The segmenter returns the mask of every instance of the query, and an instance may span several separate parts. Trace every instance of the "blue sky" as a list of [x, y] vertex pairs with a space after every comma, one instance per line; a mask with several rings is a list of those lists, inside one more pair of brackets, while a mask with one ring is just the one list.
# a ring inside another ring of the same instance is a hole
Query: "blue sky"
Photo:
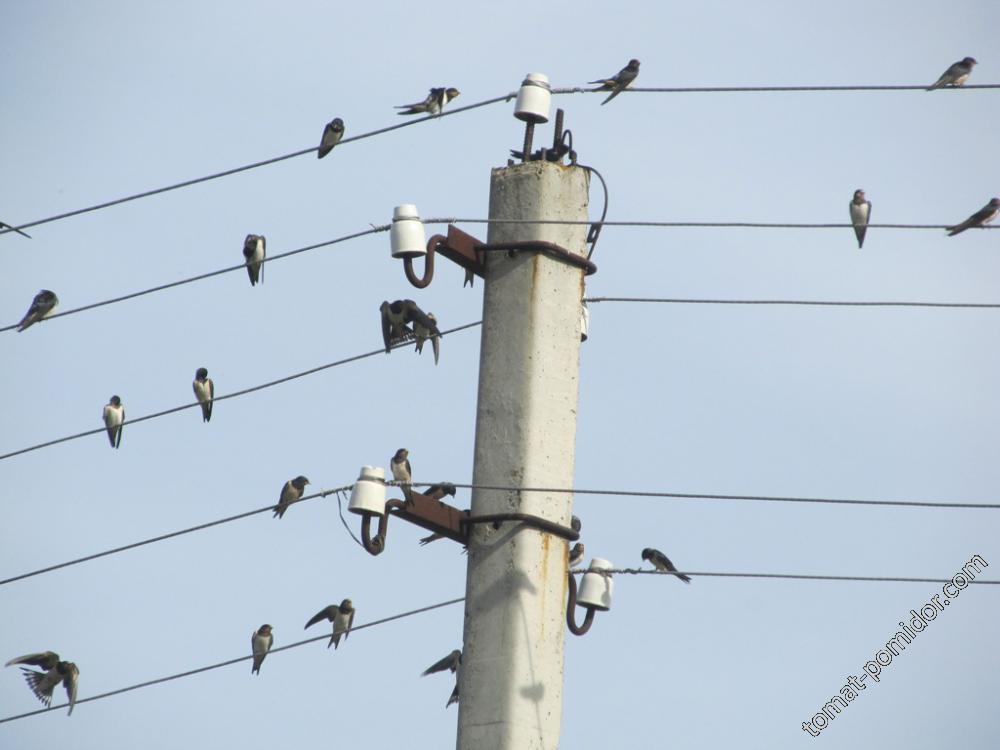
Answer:
[[[929, 84], [955, 59], [978, 58], [971, 83], [1000, 83], [996, 3], [630, 3], [627, 14], [588, 2], [355, 6], [320, 3], [5, 3], [0, 10], [4, 100], [0, 129], [0, 220], [16, 224], [318, 144], [324, 123], [341, 116], [350, 136], [400, 121], [391, 107], [420, 99], [430, 86], [457, 86], [464, 105], [513, 91], [528, 71], [546, 72], [556, 86], [578, 86], [640, 58], [642, 86]], [[977, 310], [604, 305], [592, 305], [591, 336], [582, 349], [575, 486], [679, 492], [998, 502], [997, 311]], [[619, 577], [614, 606], [583, 639], [567, 636], [563, 747], [860, 746], [994, 748], [996, 735], [989, 712], [1000, 684], [994, 629], [1000, 606], [996, 586], [970, 587], [816, 740], [800, 728], [895, 633], [897, 622], [940, 590], [935, 584], [830, 583]], [[0, 533], [0, 578], [275, 502], [284, 481], [303, 473], [317, 490], [351, 483], [362, 463], [386, 465], [398, 446], [409, 447], [416, 479], [470, 481], [480, 333], [475, 329], [444, 338], [440, 365], [404, 349], [218, 404], [208, 426], [194, 409], [126, 428], [119, 452], [99, 435], [0, 461], [6, 503]], [[842, 222], [853, 190], [866, 189], [876, 223], [957, 223], [998, 194], [997, 91], [626, 95], [601, 108], [597, 95], [558, 96], [581, 161], [599, 168], [611, 186], [610, 220]], [[80, 698], [249, 653], [249, 634], [264, 621], [274, 625], [276, 646], [303, 638], [302, 625], [321, 607], [352, 597], [361, 623], [463, 595], [465, 561], [454, 544], [418, 548], [419, 529], [393, 525], [386, 553], [372, 559], [345, 534], [332, 497], [293, 507], [279, 523], [268, 514], [0, 587], [1, 658], [52, 648], [81, 667]], [[427, 291], [410, 288], [381, 233], [273, 263], [255, 289], [241, 271], [1, 335], [2, 453], [100, 425], [101, 408], [115, 392], [133, 417], [189, 402], [195, 368], [206, 366], [219, 395], [379, 347], [378, 303], [411, 296], [448, 328], [480, 319], [482, 285], [462, 290], [462, 272], [444, 263]], [[0, 235], [0, 326], [17, 322], [39, 288], [56, 290], [63, 310], [240, 262], [244, 235], [265, 234], [272, 254], [389, 222], [394, 204], [414, 202], [424, 216], [486, 217], [490, 171], [522, 142], [511, 104], [497, 104], [272, 166], [29, 230], [34, 239]], [[2, 748], [276, 746], [336, 735], [339, 745], [449, 747], [456, 731], [448, 678], [417, 675], [461, 642], [460, 605], [358, 632], [334, 653], [317, 644], [270, 656], [256, 678], [246, 663], [57, 712], [0, 725]], [[1000, 233], [872, 230], [859, 253], [851, 230], [605, 229], [588, 295], [1000, 302]], [[588, 552], [628, 567], [651, 545], [690, 570], [950, 577], [975, 553], [1000, 563], [997, 512], [578, 496]], [[14, 668], [0, 671], [0, 718], [39, 708]]]

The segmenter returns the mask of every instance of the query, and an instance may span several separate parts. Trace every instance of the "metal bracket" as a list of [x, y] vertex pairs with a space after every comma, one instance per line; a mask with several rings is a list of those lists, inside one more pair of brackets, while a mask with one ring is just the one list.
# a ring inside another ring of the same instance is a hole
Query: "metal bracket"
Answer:
[[362, 520], [362, 543], [366, 551], [374, 556], [384, 552], [390, 516], [395, 516], [435, 533], [465, 545], [469, 539], [463, 523], [469, 512], [449, 505], [434, 497], [428, 496], [404, 487], [405, 499], [390, 499], [386, 501], [386, 512], [379, 518], [377, 534], [372, 538], [371, 531], [371, 521], [375, 514], [365, 513]]
[[577, 585], [575, 576], [570, 572], [568, 575], [568, 601], [566, 615], [567, 625], [571, 633], [578, 636], [586, 634], [592, 625], [596, 610], [594, 607], [586, 607], [587, 613], [582, 624], [577, 624], [575, 616], [577, 605]]
[[483, 523], [492, 523], [495, 529], [499, 528], [500, 524], [506, 521], [517, 521], [534, 528], [560, 537], [570, 541], [577, 541], [580, 537], [580, 532], [570, 527], [566, 527], [543, 518], [529, 514], [521, 513], [498, 513], [496, 514], [486, 514], [474, 516], [468, 516], [460, 521], [463, 528], [471, 525]]

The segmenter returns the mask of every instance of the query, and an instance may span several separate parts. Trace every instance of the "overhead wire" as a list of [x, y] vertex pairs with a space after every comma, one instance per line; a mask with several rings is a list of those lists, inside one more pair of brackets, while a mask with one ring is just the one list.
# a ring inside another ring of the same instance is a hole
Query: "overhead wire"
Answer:
[[[244, 165], [114, 199], [86, 207], [11, 226], [0, 227], [0, 235], [53, 222], [213, 180], [287, 160], [317, 151], [318, 145]], [[683, 93], [790, 92], [909, 91], [926, 90], [926, 85], [912, 85], [754, 86], [700, 87], [632, 87], [625, 89], [623, 93]], [[337, 147], [438, 118], [451, 116], [496, 103], [510, 100], [518, 94], [514, 91], [467, 105], [451, 108], [438, 114], [410, 120], [341, 139]], [[552, 93], [557, 95], [604, 92], [601, 88], [583, 87], [552, 88]], [[1000, 84], [975, 84], [959, 87], [949, 87], [940, 90], [976, 90], [1000, 88]]]
[[617, 302], [630, 303], [697, 304], [726, 305], [800, 306], [837, 306], [951, 308], [993, 309], [1000, 308], [1000, 303], [969, 303], [902, 301], [855, 301], [752, 299], [707, 299], [685, 298], [654, 298], [598, 296], [596, 297], [585, 297], [583, 301], [589, 303]]
[[[76, 700], [76, 705], [103, 699], [124, 693], [191, 676], [252, 660], [254, 656], [250, 654], [167, 676], [154, 679]], [[351, 633], [448, 606], [464, 601], [465, 597], [461, 597], [412, 610], [358, 625], [352, 625], [350, 629]], [[309, 638], [288, 645], [271, 648], [267, 653], [268, 656], [315, 642], [329, 639], [331, 635], [327, 634]], [[65, 703], [8, 717], [0, 718], [1, 724], [65, 708], [70, 704]]]
[[[803, 497], [704, 494], [620, 490], [610, 489], [604, 490], [565, 488], [533, 488], [527, 487], [449, 483], [457, 488], [517, 492], [568, 493], [579, 495], [590, 495], [715, 500], [763, 501], [815, 504], [840, 504], [873, 506], [1000, 510], [1000, 504], [959, 503], [928, 501], [897, 501]], [[239, 520], [274, 509], [275, 503], [264, 507], [120, 546], [0, 580], [0, 586], [176, 537]], [[354, 541], [361, 545], [343, 515], [341, 504], [341, 494], [351, 490], [353, 483], [329, 490], [325, 490], [302, 497], [298, 502], [325, 497], [331, 494], [337, 495], [339, 519]], [[385, 482], [387, 486], [402, 486], [401, 482], [392, 480]], [[424, 486], [423, 482], [411, 482], [405, 484]]]
[[[233, 392], [212, 397], [213, 403], [239, 397], [332, 368], [374, 356], [384, 352], [384, 348], [374, 350], [311, 368], [307, 370]], [[19, 455], [88, 436], [107, 432], [105, 427], [99, 427], [30, 446], [0, 455], [0, 461]], [[134, 418], [127, 419], [122, 423], [122, 427], [161, 417], [191, 408], [200, 407], [200, 401], [190, 403]], [[440, 332], [441, 337], [480, 325], [480, 320]], [[391, 345], [391, 350], [408, 346], [414, 342], [410, 339]]]
[[[850, 223], [801, 223], [783, 222], [691, 221], [609, 220], [600, 222], [602, 226], [674, 228], [756, 228], [779, 229], [851, 229], [854, 225]], [[453, 218], [450, 222], [461, 224], [486, 224], [545, 225], [589, 225], [598, 223], [592, 220], [546, 219], [497, 219]], [[953, 224], [932, 224], [872, 223], [867, 225], [868, 229], [943, 230], [950, 228]], [[1000, 226], [983, 225], [969, 228], [990, 230], [1000, 228]]]
[[[947, 579], [913, 577], [863, 576], [808, 574], [788, 574], [688, 571], [684, 570], [672, 571], [626, 568], [589, 570], [584, 568], [577, 568], [570, 571], [574, 575], [584, 574], [591, 572], [606, 576], [617, 575], [657, 575], [701, 577], [714, 577], [830, 581], [867, 582], [918, 583], [951, 583], [952, 579]], [[994, 580], [973, 579], [968, 581], [969, 584], [1000, 585], [1000, 579]]]

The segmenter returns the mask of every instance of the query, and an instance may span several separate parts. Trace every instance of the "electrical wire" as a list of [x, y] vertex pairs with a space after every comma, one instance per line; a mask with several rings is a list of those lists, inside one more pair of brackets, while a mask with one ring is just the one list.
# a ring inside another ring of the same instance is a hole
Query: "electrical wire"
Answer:
[[[839, 581], [864, 582], [943, 583], [950, 583], [953, 579], [945, 579], [910, 577], [862, 576], [793, 574], [680, 571], [676, 572], [644, 569], [622, 568], [624, 569], [602, 569], [591, 571], [605, 576], [624, 574], [629, 575], [664, 575], [675, 576], [684, 575], [692, 577], [725, 577], [771, 579]], [[973, 579], [967, 582], [971, 584], [1000, 585], [1000, 579], [994, 580]], [[584, 574], [590, 571], [581, 567], [570, 571], [574, 575]]]
[[[645, 492], [621, 490], [557, 489], [528, 488], [524, 487], [462, 484], [449, 483], [458, 488], [520, 492], [568, 493], [579, 495], [629, 496], [683, 499], [724, 500], [760, 500], [780, 502], [865, 505], [899, 507], [920, 507], [966, 509], [1000, 509], [1000, 504], [980, 504], [913, 501], [892, 501], [736, 495], [721, 495], [657, 492]], [[274, 509], [274, 504], [217, 520], [110, 549], [1, 580], [0, 586], [157, 542], [242, 519]], [[340, 520], [354, 541], [363, 546], [351, 529], [344, 517], [341, 505], [341, 494], [353, 488], [353, 484], [304, 496], [296, 503], [333, 494], [337, 495]], [[400, 486], [405, 483], [392, 480], [385, 482], [386, 486]], [[407, 485], [422, 486], [426, 483], [410, 481]]]
[[[0, 235], [69, 218], [182, 188], [213, 180], [312, 153], [318, 151], [318, 145], [290, 153], [222, 171], [134, 194], [86, 207], [0, 229]], [[455, 107], [439, 114], [413, 119], [353, 136], [344, 138], [337, 145], [338, 149], [347, 144], [425, 122], [461, 113], [513, 98], [517, 92], [507, 94], [460, 107]]]
[[838, 504], [900, 507], [920, 507], [978, 509], [1000, 509], [1000, 504], [970, 503], [959, 503], [932, 501], [875, 500], [780, 496], [718, 494], [619, 490], [613, 489], [591, 489], [524, 487], [504, 485], [477, 485], [452, 483], [457, 488], [498, 491], [519, 492], [532, 492], [558, 494], [591, 495], [684, 499], [786, 502], [797, 503]]
[[684, 304], [747, 305], [802, 306], [851, 306], [874, 307], [905, 307], [999, 309], [1000, 303], [959, 303], [937, 302], [887, 301], [833, 301], [799, 300], [713, 299], [619, 297], [600, 296], [583, 298], [583, 301], [589, 303], [614, 302]]
[[[227, 394], [214, 396], [213, 403], [242, 396], [316, 373], [328, 369], [374, 356], [384, 352], [384, 348], [375, 350], [322, 365], [271, 381]], [[100, 427], [37, 444], [0, 455], [0, 461], [19, 455], [88, 436], [106, 432], [106, 427]], [[132, 419], [125, 420], [122, 426], [133, 424], [157, 418], [195, 407], [201, 407], [197, 401]], [[482, 321], [477, 321], [440, 332], [442, 336], [468, 329], [480, 325]], [[389, 348], [394, 349], [408, 346], [413, 343], [411, 339], [394, 344]]]
[[[267, 506], [161, 535], [124, 545], [57, 564], [12, 577], [0, 580], [0, 586], [104, 557], [217, 526], [246, 518], [269, 511], [273, 511], [277, 505], [272, 504]], [[290, 504], [295, 504], [318, 498], [322, 498], [332, 494], [336, 494], [339, 502], [340, 493], [351, 489], [353, 485], [346, 485], [342, 487], [306, 495]]]
[[[249, 661], [255, 657], [251, 654], [163, 677], [150, 680], [126, 687], [76, 700], [76, 705], [98, 700], [143, 688], [187, 677], [239, 663]], [[448, 606], [464, 601], [465, 597], [461, 597], [401, 613], [359, 625], [353, 625], [350, 630], [351, 633]], [[268, 656], [315, 642], [329, 639], [331, 635], [327, 634], [306, 639], [287, 645], [273, 648], [268, 651]], [[0, 724], [33, 716], [68, 707], [68, 704], [62, 704], [3, 718], [0, 718]]]
[[[875, 91], [927, 91], [927, 84], [916, 84], [914, 85], [810, 85], [788, 86], [736, 86], [714, 87], [628, 87], [621, 93], [753, 93], [776, 92], [852, 92]], [[606, 94], [608, 89], [587, 87], [571, 87], [569, 88], [552, 88], [552, 94], [600, 93]], [[938, 90], [976, 90], [1000, 88], [1000, 84], [974, 84], [958, 87], [946, 87]]]
[[[618, 221], [601, 221], [602, 226], [633, 227], [681, 228], [756, 228], [779, 229], [852, 229], [854, 224], [846, 223], [802, 223], [780, 222], [733, 222], [653, 221], [622, 220]], [[497, 224], [540, 225], [590, 225], [596, 223], [591, 220], [545, 219], [493, 219], [453, 218], [451, 223], [480, 224], [493, 223]], [[873, 223], [866, 226], [871, 229], [943, 230], [950, 228], [953, 224], [903, 224]], [[1000, 229], [1000, 226], [984, 225], [970, 228], [987, 230]]]

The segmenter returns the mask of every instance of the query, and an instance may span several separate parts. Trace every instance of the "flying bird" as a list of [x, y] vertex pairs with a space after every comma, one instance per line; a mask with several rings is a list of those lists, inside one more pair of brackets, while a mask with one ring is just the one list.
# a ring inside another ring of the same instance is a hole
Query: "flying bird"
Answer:
[[401, 115], [411, 115], [424, 113], [428, 113], [434, 115], [440, 114], [444, 106], [460, 94], [458, 89], [451, 87], [446, 88], [442, 87], [438, 88], [431, 88], [427, 97], [421, 102], [411, 104], [395, 106], [395, 108], [403, 110], [397, 114]]
[[342, 634], [346, 641], [352, 626], [354, 617], [356, 611], [350, 599], [344, 599], [340, 605], [329, 605], [312, 617], [305, 626], [304, 630], [325, 619], [333, 624], [333, 629], [328, 648], [333, 645], [335, 649], [339, 646], [339, 642]]
[[58, 653], [47, 651], [18, 657], [7, 662], [4, 666], [11, 666], [17, 664], [26, 664], [39, 667], [46, 671], [38, 671], [21, 667], [27, 683], [37, 698], [47, 707], [51, 705], [53, 691], [56, 686], [62, 683], [66, 691], [69, 702], [69, 710], [67, 715], [71, 715], [76, 701], [79, 670], [73, 662], [60, 661]]
[[20, 332], [49, 316], [56, 307], [59, 301], [55, 293], [49, 290], [43, 289], [34, 297], [30, 307], [18, 325], [17, 331]]
[[412, 477], [411, 465], [408, 459], [408, 450], [404, 448], [399, 448], [391, 459], [390, 466], [393, 477], [396, 481], [409, 485]]
[[686, 583], [691, 583], [690, 577], [677, 571], [677, 570], [668, 558], [661, 552], [653, 548], [645, 548], [642, 552], [642, 560], [648, 560], [659, 571], [672, 573]]
[[953, 236], [973, 227], [980, 227], [993, 221], [1000, 212], [1000, 198], [994, 197], [981, 209], [959, 224], [947, 228], [948, 236]]
[[18, 233], [30, 239], [31, 237], [30, 235], [18, 228], [12, 226], [4, 222], [0, 221], [0, 229], [8, 229]]
[[604, 105], [628, 87], [636, 78], [639, 72], [640, 62], [636, 59], [631, 59], [626, 67], [622, 68], [619, 73], [610, 78], [594, 80], [588, 83], [595, 84], [601, 84], [597, 90], [610, 90], [611, 94], [600, 104]]
[[124, 407], [119, 396], [113, 394], [108, 404], [103, 407], [103, 418], [111, 446], [116, 449], [120, 447], [121, 438], [125, 416], [125, 412]]
[[849, 211], [851, 220], [858, 242], [859, 249], [862, 248], [870, 218], [871, 212], [871, 202], [866, 199], [864, 191], [859, 189], [854, 192], [852, 200], [849, 205]]
[[273, 517], [282, 518], [289, 505], [300, 500], [304, 492], [305, 486], [311, 482], [304, 476], [300, 475], [292, 479], [287, 481], [282, 488], [279, 501], [273, 512]]
[[573, 568], [577, 567], [582, 564], [585, 554], [585, 547], [583, 543], [577, 542], [569, 553], [568, 567]]
[[254, 286], [258, 283], [263, 283], [263, 262], [266, 257], [266, 239], [263, 235], [248, 234], [245, 239], [243, 250], [247, 270], [251, 285]]
[[436, 328], [437, 321], [433, 313], [426, 313], [427, 318], [433, 324], [433, 328], [429, 328], [419, 321], [415, 320], [413, 325], [413, 329], [416, 342], [416, 353], [422, 353], [422, 348], [425, 341], [430, 338], [434, 354], [435, 365], [438, 365], [440, 350], [440, 336]]
[[343, 120], [338, 117], [325, 125], [320, 144], [318, 148], [317, 155], [320, 159], [327, 155], [342, 138], [345, 131], [345, 126]]
[[211, 420], [214, 397], [214, 384], [211, 378], [208, 377], [208, 372], [206, 368], [202, 367], [197, 369], [193, 386], [193, 390], [201, 407], [203, 418], [203, 422], [208, 422]]
[[978, 63], [973, 57], [965, 57], [963, 60], [953, 63], [940, 77], [936, 82], [926, 89], [928, 91], [944, 87], [955, 86], [963, 86], [968, 79], [972, 71], [973, 66]]
[[459, 699], [459, 694], [458, 681], [460, 674], [462, 655], [462, 651], [457, 649], [449, 654], [426, 669], [421, 676], [426, 676], [433, 673], [442, 672], [448, 670], [456, 675], [456, 684], [446, 704], [446, 708], [453, 703], [457, 703]]
[[414, 328], [419, 327], [428, 335], [440, 336], [435, 319], [422, 311], [413, 300], [405, 299], [392, 302], [384, 301], [380, 306], [382, 330], [386, 353], [389, 353], [393, 344], [404, 340], [415, 333], [407, 324], [413, 323]]
[[272, 625], [265, 624], [252, 634], [251, 640], [253, 659], [252, 674], [258, 674], [262, 664], [273, 643]]

